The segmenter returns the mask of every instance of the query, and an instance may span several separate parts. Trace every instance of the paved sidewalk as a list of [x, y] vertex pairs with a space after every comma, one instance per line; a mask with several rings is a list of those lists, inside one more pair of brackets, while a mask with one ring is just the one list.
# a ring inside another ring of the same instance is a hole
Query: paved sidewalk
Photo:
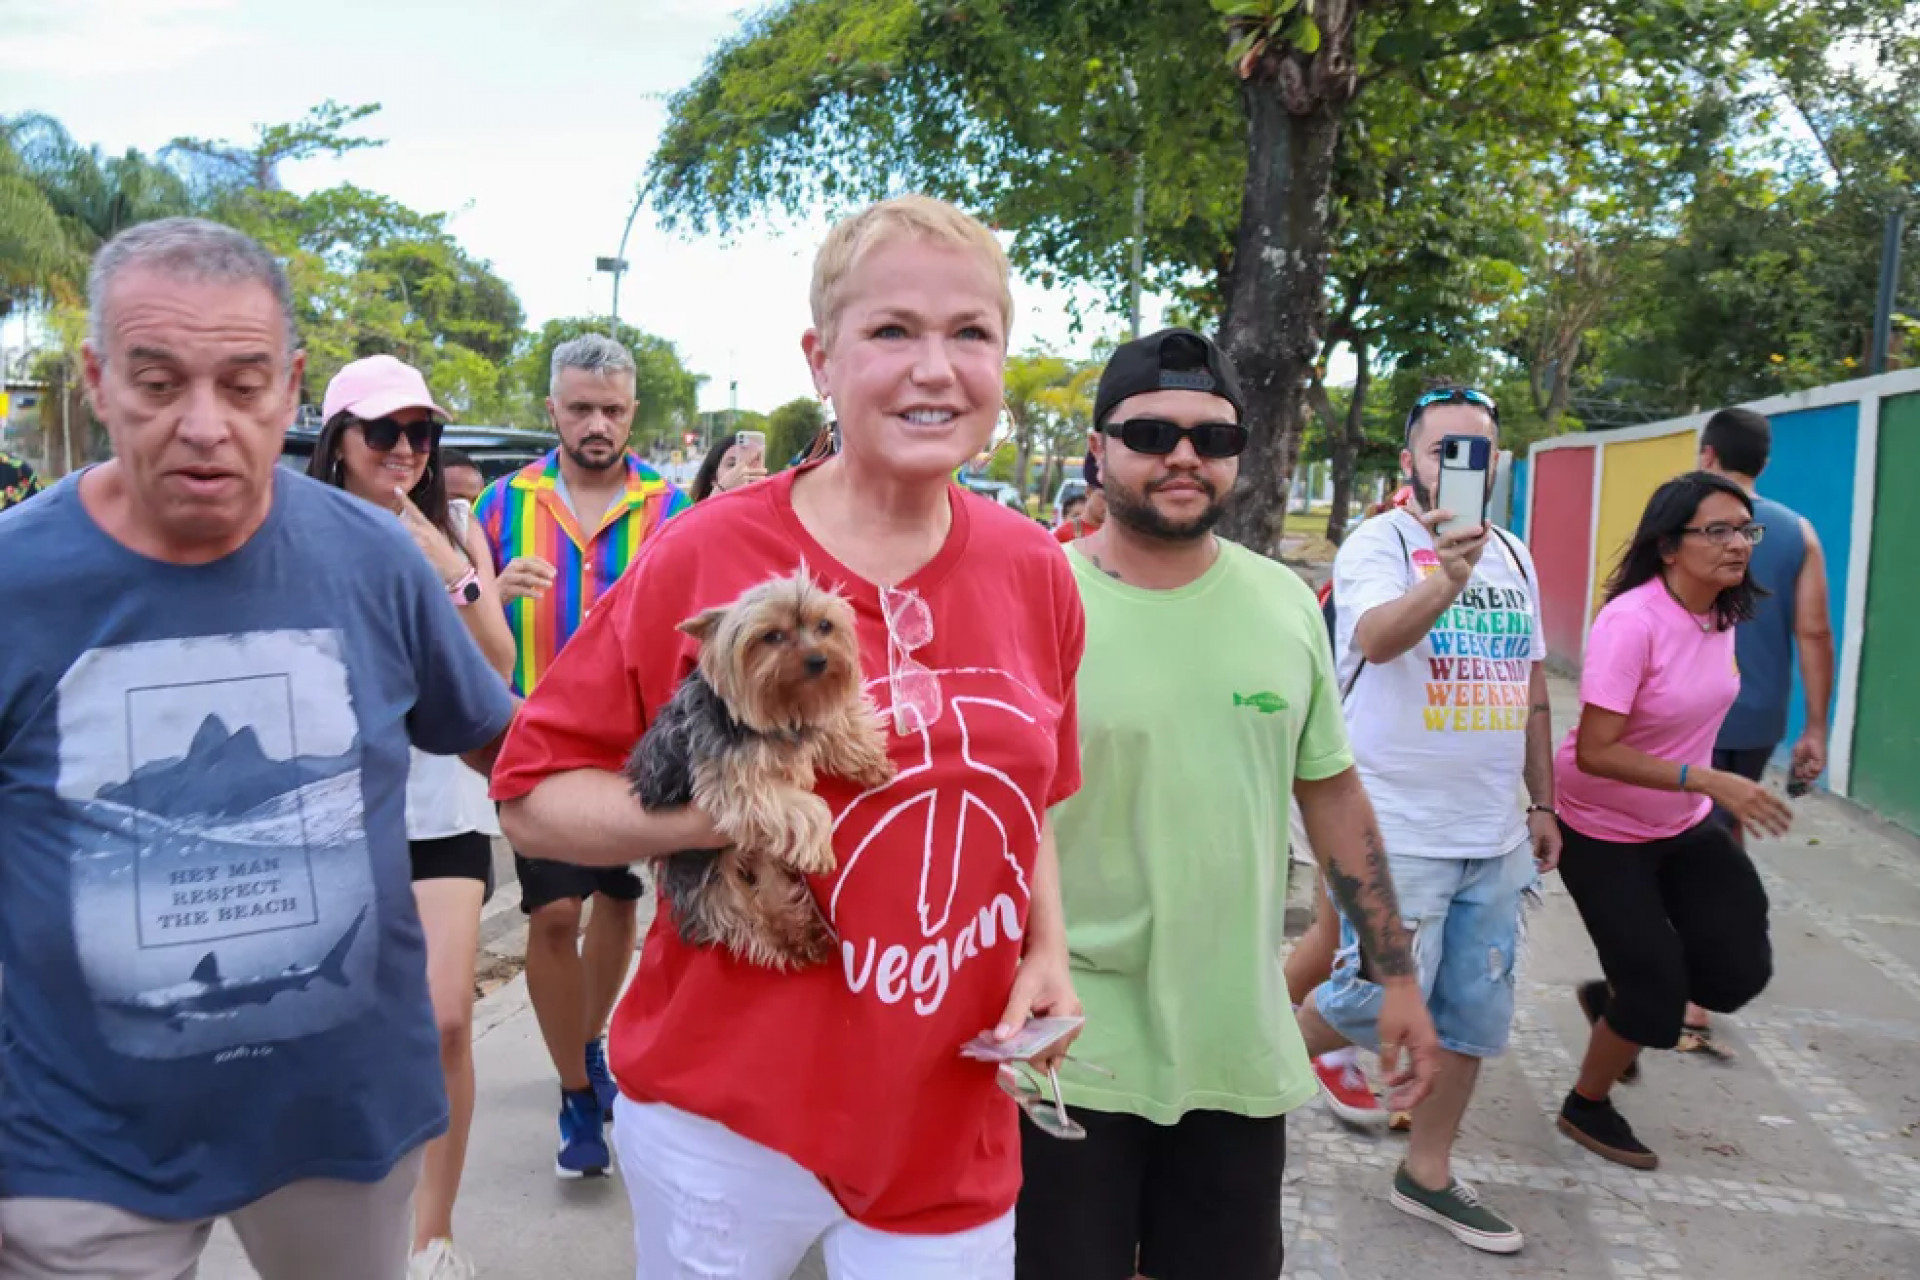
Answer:
[[[1777, 974], [1768, 993], [1740, 1016], [1720, 1021], [1721, 1038], [1738, 1056], [1727, 1067], [1670, 1054], [1650, 1055], [1641, 1085], [1619, 1091], [1619, 1104], [1664, 1163], [1657, 1174], [1632, 1173], [1595, 1158], [1555, 1132], [1551, 1114], [1570, 1083], [1586, 1030], [1570, 988], [1598, 971], [1572, 903], [1551, 876], [1546, 907], [1533, 918], [1512, 1052], [1487, 1066], [1460, 1143], [1460, 1172], [1528, 1233], [1526, 1249], [1512, 1261], [1474, 1253], [1391, 1208], [1385, 1192], [1404, 1137], [1358, 1137], [1336, 1127], [1316, 1103], [1296, 1115], [1284, 1215], [1290, 1239], [1287, 1275], [1296, 1280], [1364, 1280], [1417, 1273], [1424, 1280], [1504, 1275], [1592, 1280], [1786, 1280], [1909, 1280], [1920, 1275], [1920, 844], [1823, 797], [1801, 802], [1794, 836], [1756, 848], [1772, 901]], [[458, 1229], [487, 1277], [628, 1277], [633, 1269], [624, 1187], [616, 1180], [561, 1184], [551, 1174], [557, 1094], [520, 978], [482, 1002], [477, 1032], [480, 1099]], [[202, 1273], [213, 1280], [251, 1275], [223, 1230]], [[1556, 680], [1556, 709], [1570, 712], [1571, 686]], [[811, 1261], [798, 1275], [817, 1280], [825, 1275]]]

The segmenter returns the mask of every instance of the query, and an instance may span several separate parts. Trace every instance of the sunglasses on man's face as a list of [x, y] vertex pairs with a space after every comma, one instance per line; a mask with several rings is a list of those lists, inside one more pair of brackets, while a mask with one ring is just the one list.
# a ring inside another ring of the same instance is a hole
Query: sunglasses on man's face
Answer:
[[383, 453], [393, 451], [403, 433], [415, 454], [429, 452], [438, 432], [438, 424], [430, 419], [422, 419], [408, 424], [391, 417], [377, 419], [360, 421], [358, 425], [368, 447], [374, 451]]
[[1151, 456], [1171, 455], [1184, 439], [1190, 442], [1196, 455], [1204, 459], [1222, 459], [1240, 456], [1248, 444], [1248, 430], [1237, 424], [1221, 422], [1201, 423], [1190, 427], [1158, 418], [1135, 418], [1122, 422], [1109, 422], [1100, 428], [1103, 434], [1117, 437], [1130, 451]]

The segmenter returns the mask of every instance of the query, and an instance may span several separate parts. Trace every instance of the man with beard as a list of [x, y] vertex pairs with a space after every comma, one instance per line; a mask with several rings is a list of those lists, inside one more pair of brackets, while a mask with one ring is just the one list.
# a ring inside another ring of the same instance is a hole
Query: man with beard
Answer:
[[1289, 1004], [1280, 960], [1289, 841], [1288, 792], [1298, 798], [1311, 843], [1386, 992], [1380, 1018], [1384, 1068], [1408, 1106], [1425, 1092], [1435, 1046], [1379, 832], [1349, 751], [1324, 623], [1310, 588], [1289, 569], [1213, 535], [1247, 441], [1241, 392], [1228, 358], [1199, 334], [1172, 328], [1120, 347], [1101, 377], [1090, 446], [1109, 506], [1105, 524], [1067, 549], [1087, 615], [1087, 643], [1078, 685], [1084, 788], [1054, 810], [1074, 981], [1086, 1009], [1086, 1028], [1061, 1074], [1067, 1114], [1086, 1128], [1085, 1141], [1057, 1141], [1058, 1115], [1050, 1105], [1027, 1110], [1022, 1139], [1025, 1182], [1016, 1216], [1018, 1277], [1030, 1280], [1273, 1280], [1281, 1274], [1284, 1117], [1317, 1090]]
[[[636, 367], [630, 352], [610, 338], [591, 333], [559, 345], [553, 353], [547, 411], [561, 444], [544, 458], [490, 485], [475, 508], [494, 555], [499, 588], [517, 647], [512, 690], [527, 697], [596, 603], [635, 559], [644, 541], [664, 520], [691, 505], [685, 493], [627, 451], [635, 411]], [[522, 909], [530, 918], [526, 970], [530, 999], [562, 1084], [557, 1174], [564, 1178], [603, 1174], [611, 1159], [602, 1131], [618, 1092], [605, 1061], [603, 1035], [634, 951], [641, 880], [627, 868], [591, 868], [515, 855]], [[584, 904], [593, 901], [584, 944], [579, 939]]]
[[[1439, 533], [1452, 513], [1434, 508], [1444, 440], [1449, 437], [1498, 439], [1497, 405], [1479, 390], [1446, 385], [1419, 396], [1407, 419], [1402, 460], [1413, 501], [1368, 520], [1349, 536], [1335, 560], [1336, 648], [1344, 706], [1361, 778], [1379, 813], [1405, 925], [1414, 934], [1419, 983], [1433, 1013], [1441, 1051], [1433, 1092], [1413, 1113], [1409, 1149], [1393, 1180], [1389, 1202], [1479, 1250], [1509, 1254], [1522, 1248], [1523, 1236], [1451, 1173], [1451, 1150], [1483, 1059], [1501, 1054], [1509, 1038], [1523, 900], [1559, 858], [1561, 838], [1554, 812], [1551, 729], [1535, 571], [1526, 548], [1509, 534], [1479, 519]], [[1310, 1051], [1322, 1056], [1352, 1043], [1372, 1044], [1383, 991], [1354, 946], [1358, 932], [1344, 919], [1332, 977], [1309, 994], [1298, 1016]]]

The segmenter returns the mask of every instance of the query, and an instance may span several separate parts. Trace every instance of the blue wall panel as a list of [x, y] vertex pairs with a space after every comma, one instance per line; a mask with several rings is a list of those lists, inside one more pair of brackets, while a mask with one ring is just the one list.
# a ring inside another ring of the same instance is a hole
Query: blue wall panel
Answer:
[[[1760, 494], [1793, 508], [1812, 523], [1824, 550], [1827, 569], [1830, 619], [1834, 632], [1836, 657], [1843, 649], [1846, 586], [1850, 562], [1859, 404], [1845, 404], [1771, 416], [1773, 443], [1769, 465], [1757, 484]], [[1796, 665], [1792, 706], [1787, 738], [1776, 762], [1785, 765], [1793, 743], [1804, 727], [1804, 692]]]
[[1507, 527], [1524, 542], [1527, 535], [1526, 523], [1528, 492], [1527, 487], [1529, 466], [1526, 457], [1517, 457], [1511, 465], [1511, 511]]

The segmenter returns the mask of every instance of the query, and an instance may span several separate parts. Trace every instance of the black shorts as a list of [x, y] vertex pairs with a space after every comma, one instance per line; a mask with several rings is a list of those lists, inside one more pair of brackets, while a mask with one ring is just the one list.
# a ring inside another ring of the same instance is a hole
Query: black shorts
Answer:
[[515, 851], [515, 869], [522, 890], [520, 909], [529, 915], [541, 907], [563, 900], [583, 901], [598, 893], [619, 901], [637, 901], [645, 890], [644, 882], [629, 868], [593, 868], [542, 859], [527, 858]]
[[1708, 818], [1676, 836], [1640, 843], [1613, 843], [1584, 835], [1562, 819], [1563, 851], [1558, 871], [1585, 923], [1612, 992], [1605, 1017], [1610, 1027], [1623, 1038], [1648, 1048], [1672, 1049], [1680, 1037], [1687, 1002], [1717, 1013], [1734, 1013], [1760, 994], [1772, 979], [1768, 896], [1752, 861], [1727, 830]]
[[485, 898], [490, 898], [493, 890], [492, 846], [490, 838], [481, 832], [468, 832], [449, 837], [410, 841], [411, 879], [415, 882], [437, 879], [469, 879], [481, 882], [486, 888]]
[[1016, 1213], [1016, 1280], [1128, 1280], [1137, 1273], [1159, 1280], [1278, 1280], [1283, 1266], [1282, 1184], [1286, 1150], [1284, 1117], [1252, 1118], [1215, 1111], [1191, 1111], [1170, 1127], [1133, 1116], [1073, 1108], [1069, 1113], [1088, 1129], [1085, 1141], [1051, 1139], [1021, 1116], [1024, 1183]]

